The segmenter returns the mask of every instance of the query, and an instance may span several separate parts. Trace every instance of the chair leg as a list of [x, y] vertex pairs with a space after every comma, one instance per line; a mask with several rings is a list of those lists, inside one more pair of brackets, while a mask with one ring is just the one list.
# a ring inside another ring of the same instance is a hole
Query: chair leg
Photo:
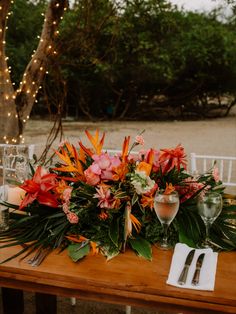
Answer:
[[131, 306], [127, 305], [126, 305], [125, 309], [125, 313], [127, 314], [131, 314]]

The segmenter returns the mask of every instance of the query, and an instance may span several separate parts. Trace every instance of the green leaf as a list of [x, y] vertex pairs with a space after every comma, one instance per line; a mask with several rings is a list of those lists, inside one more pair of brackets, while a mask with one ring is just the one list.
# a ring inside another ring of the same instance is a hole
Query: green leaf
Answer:
[[180, 230], [179, 233], [179, 241], [180, 243], [184, 243], [191, 247], [195, 247], [196, 245], [192, 239], [187, 236], [186, 235], [183, 231], [184, 230]]
[[131, 200], [132, 207], [138, 200], [138, 194], [136, 193], [135, 192], [132, 198], [132, 202]]
[[236, 211], [236, 205], [226, 205], [228, 206], [224, 206], [223, 211], [227, 212], [228, 211]]
[[109, 229], [109, 234], [110, 238], [115, 245], [117, 247], [118, 247], [119, 231], [119, 220], [117, 217], [116, 219], [112, 219], [114, 220], [112, 221]]
[[152, 251], [150, 243], [146, 240], [140, 237], [133, 239], [129, 239], [128, 241], [132, 248], [137, 252], [138, 256], [141, 256], [151, 261], [152, 259]]
[[68, 253], [71, 258], [74, 262], [76, 262], [81, 259], [88, 255], [88, 254], [90, 251], [90, 246], [89, 242], [83, 246], [81, 243], [74, 244], [70, 244], [68, 247]]
[[111, 249], [111, 247], [109, 246], [105, 246], [107, 245], [101, 247], [101, 253], [107, 258], [107, 262], [108, 261], [115, 257], [120, 253], [119, 249]]

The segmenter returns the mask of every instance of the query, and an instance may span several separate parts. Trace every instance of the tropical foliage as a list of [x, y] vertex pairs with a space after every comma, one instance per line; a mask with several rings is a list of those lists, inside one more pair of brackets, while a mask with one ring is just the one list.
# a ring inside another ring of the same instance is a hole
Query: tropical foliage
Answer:
[[[91, 252], [96, 253], [100, 252], [109, 259], [124, 251], [129, 247], [139, 255], [151, 260], [152, 254], [151, 245], [156, 243], [162, 236], [162, 229], [154, 210], [154, 197], [157, 190], [164, 189], [166, 194], [176, 189], [180, 197], [180, 205], [178, 213], [170, 227], [170, 239], [172, 243], [183, 242], [194, 247], [204, 236], [205, 230], [203, 222], [197, 212], [196, 203], [197, 197], [206, 191], [211, 190], [223, 193], [223, 187], [219, 180], [216, 165], [203, 175], [194, 177], [187, 173], [187, 166], [184, 148], [180, 145], [174, 148], [141, 150], [134, 153], [133, 148], [144, 143], [141, 135], [137, 136], [132, 145], [130, 145], [130, 137], [125, 137], [120, 153], [114, 154], [103, 149], [105, 134], [100, 137], [98, 130], [94, 135], [86, 131], [90, 146], [79, 141], [79, 149], [68, 142], [63, 142], [57, 151], [53, 165], [48, 168], [39, 165], [32, 169], [32, 176], [20, 186], [26, 193], [19, 206], [7, 205], [24, 213], [18, 216], [16, 212], [10, 213], [15, 220], [10, 226], [9, 230], [1, 233], [0, 238], [2, 243], [1, 248], [18, 244], [23, 247], [17, 255], [25, 253], [27, 255], [36, 250], [68, 249], [69, 254], [73, 261], [77, 261]], [[225, 204], [223, 211], [215, 222], [211, 231], [211, 237], [216, 250], [232, 250], [236, 248], [235, 226], [232, 219], [236, 218], [235, 205]]]

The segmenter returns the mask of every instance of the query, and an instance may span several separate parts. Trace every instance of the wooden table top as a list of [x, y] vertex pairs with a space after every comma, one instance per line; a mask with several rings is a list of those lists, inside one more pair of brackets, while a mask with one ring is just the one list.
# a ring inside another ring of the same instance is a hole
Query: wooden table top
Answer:
[[[65, 251], [59, 254], [55, 252], [51, 253], [39, 267], [33, 267], [27, 264], [26, 260], [20, 261], [19, 257], [0, 266], [0, 286], [19, 288], [28, 291], [49, 293], [63, 296], [67, 296], [110, 303], [124, 304], [129, 305], [154, 307], [159, 310], [170, 310], [174, 313], [236, 313], [236, 252], [225, 252], [219, 253], [218, 260], [215, 287], [213, 292], [188, 289], [183, 289], [172, 286], [166, 284], [167, 277], [169, 272], [173, 251], [163, 251], [153, 248], [153, 258], [152, 263], [136, 256], [132, 251], [128, 251], [107, 262], [103, 255], [89, 256], [77, 263], [72, 262]], [[0, 250], [0, 258], [1, 260], [17, 252], [18, 248], [14, 247]]]

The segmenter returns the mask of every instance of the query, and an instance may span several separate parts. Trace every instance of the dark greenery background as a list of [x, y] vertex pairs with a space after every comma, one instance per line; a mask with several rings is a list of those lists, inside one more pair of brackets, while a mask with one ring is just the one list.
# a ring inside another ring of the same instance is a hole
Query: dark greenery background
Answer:
[[[103, 119], [168, 119], [177, 118], [188, 119], [226, 115], [235, 104], [236, 86], [236, 24], [235, 15], [220, 23], [217, 11], [206, 14], [179, 11], [166, 0], [124, 0], [121, 4], [111, 0], [81, 0], [75, 2], [66, 13], [60, 27], [60, 35], [57, 41], [57, 55], [52, 58], [49, 73], [44, 84], [44, 92], [32, 114], [46, 115], [45, 98], [52, 106], [51, 111], [55, 113], [58, 102], [58, 94], [65, 97], [63, 115], [80, 119], [85, 118], [92, 120]], [[13, 14], [9, 20], [7, 36], [7, 53], [12, 70], [13, 81], [19, 83], [24, 69], [37, 45], [43, 22], [43, 15], [47, 1], [16, 0], [12, 8]]]

